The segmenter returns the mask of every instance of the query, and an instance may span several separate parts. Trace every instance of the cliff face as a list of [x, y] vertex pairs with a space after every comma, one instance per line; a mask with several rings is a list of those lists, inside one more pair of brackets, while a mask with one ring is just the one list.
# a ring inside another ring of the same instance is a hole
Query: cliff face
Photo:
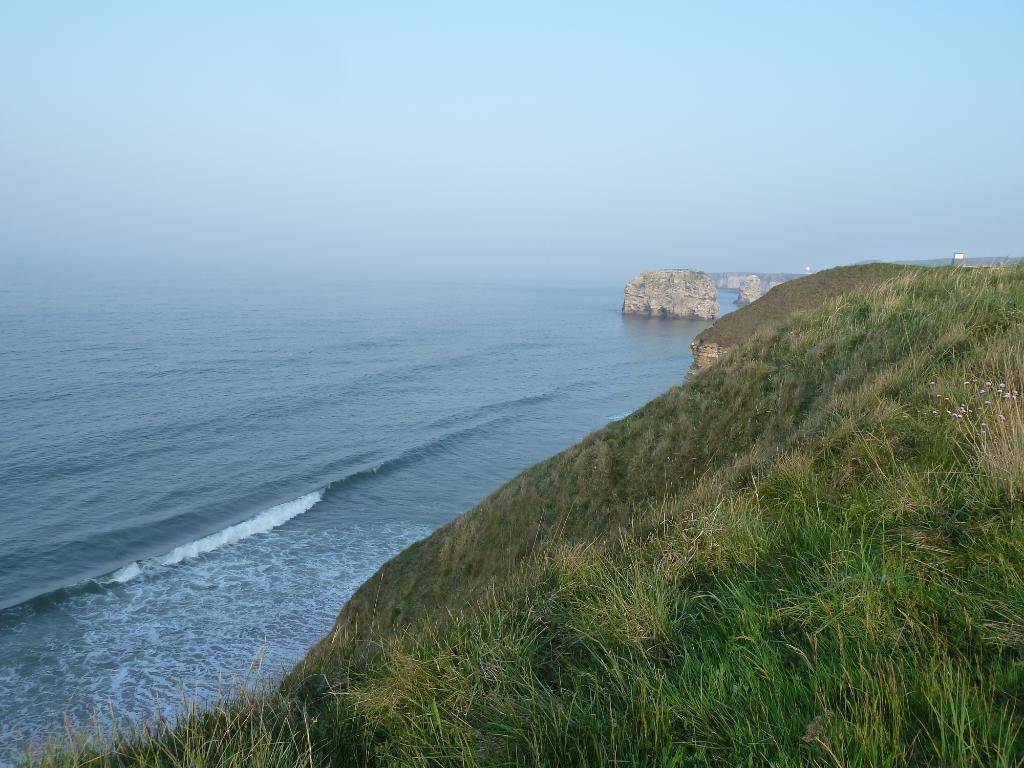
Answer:
[[737, 301], [735, 302], [737, 306], [744, 306], [756, 300], [762, 296], [766, 290], [760, 277], [752, 273], [742, 280], [739, 285]]
[[760, 273], [729, 272], [725, 273], [710, 273], [718, 289], [739, 291], [742, 282], [752, 275], [757, 277], [761, 280], [764, 293], [776, 285], [804, 276], [796, 273]]
[[707, 273], [696, 270], [674, 269], [645, 270], [626, 285], [622, 313], [671, 318], [696, 319], [706, 320], [719, 317], [720, 309], [714, 282]]
[[701, 370], [710, 366], [727, 353], [727, 349], [713, 342], [702, 342], [697, 338], [690, 345], [693, 356], [692, 370]]

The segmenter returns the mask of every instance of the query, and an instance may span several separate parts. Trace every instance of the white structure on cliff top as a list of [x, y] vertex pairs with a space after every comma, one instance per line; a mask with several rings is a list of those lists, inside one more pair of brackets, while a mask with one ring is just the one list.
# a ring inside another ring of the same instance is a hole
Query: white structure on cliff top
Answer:
[[953, 254], [952, 263], [954, 265], [963, 265], [966, 261], [964, 252], [956, 252]]

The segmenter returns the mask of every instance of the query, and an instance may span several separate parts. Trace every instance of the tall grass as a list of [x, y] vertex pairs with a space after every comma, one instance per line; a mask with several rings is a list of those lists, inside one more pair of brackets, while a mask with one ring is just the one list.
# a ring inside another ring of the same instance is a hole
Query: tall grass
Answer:
[[219, 706], [203, 708], [185, 702], [181, 714], [172, 721], [157, 719], [148, 724], [115, 726], [113, 731], [69, 731], [64, 739], [51, 742], [26, 756], [28, 765], [86, 765], [98, 768], [140, 765], [168, 768], [196, 768], [200, 766], [218, 766], [224, 768], [288, 768], [318, 764], [312, 745], [309, 715], [300, 705], [275, 693], [241, 692], [224, 700]]
[[859, 766], [1024, 766], [1024, 506], [1021, 499], [1024, 424], [1016, 398], [987, 398], [990, 380], [1011, 393], [1024, 382], [1024, 272], [1016, 270], [935, 270], [902, 275], [873, 291], [840, 297], [757, 338], [625, 420], [523, 474], [475, 510], [397, 558], [363, 588], [334, 631], [273, 695], [247, 697], [207, 713], [191, 712], [178, 724], [33, 758], [38, 765], [573, 766], [652, 765]]

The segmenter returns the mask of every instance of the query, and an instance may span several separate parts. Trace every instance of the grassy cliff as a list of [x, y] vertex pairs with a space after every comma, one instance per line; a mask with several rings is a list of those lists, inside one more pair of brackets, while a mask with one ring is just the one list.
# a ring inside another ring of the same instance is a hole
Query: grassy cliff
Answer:
[[524, 473], [474, 509], [392, 560], [351, 599], [333, 631], [273, 694], [254, 695], [80, 752], [44, 755], [43, 764], [207, 766], [436, 765], [774, 765], [1016, 766], [1024, 764], [1024, 413], [1017, 395], [1024, 378], [1024, 270], [902, 270], [872, 287], [816, 302], [814, 311], [793, 313], [635, 413]]
[[[650, 503], [691, 489], [709, 469], [718, 469], [737, 452], [749, 454], [791, 440], [799, 412], [791, 408], [776, 410], [765, 419], [742, 418], [752, 393], [745, 392], [745, 382], [726, 388], [717, 380], [671, 390], [631, 417], [588, 436], [584, 441], [521, 474], [478, 506], [388, 562], [357, 591], [342, 611], [334, 631], [311, 655], [315, 661], [341, 638], [385, 633], [427, 615], [437, 619], [475, 599], [513, 573], [525, 562], [564, 545], [581, 543], [603, 546], [614, 541], [620, 532], [645, 533], [652, 524]], [[729, 349], [778, 330], [779, 326], [848, 293], [868, 289], [914, 270], [885, 263], [830, 269], [777, 286], [761, 299], [715, 322], [702, 336]], [[794, 384], [800, 391], [817, 383], [809, 380]]]
[[909, 272], [914, 268], [893, 264], [872, 263], [835, 268], [800, 277], [775, 286], [755, 301], [729, 313], [697, 336], [692, 343], [695, 370], [706, 367], [733, 348], [746, 343], [788, 321], [798, 313], [810, 311], [821, 307], [824, 303], [850, 292], [870, 289], [889, 279]]

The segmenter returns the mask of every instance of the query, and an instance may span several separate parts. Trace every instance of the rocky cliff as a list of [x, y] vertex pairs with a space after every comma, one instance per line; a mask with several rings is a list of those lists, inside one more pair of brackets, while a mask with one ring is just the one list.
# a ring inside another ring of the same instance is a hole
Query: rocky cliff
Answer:
[[761, 280], [764, 293], [776, 285], [804, 276], [796, 273], [760, 273], [738, 272], [729, 272], [725, 273], [710, 273], [716, 287], [723, 290], [738, 291], [743, 281], [753, 275]]
[[659, 317], [707, 320], [717, 318], [721, 312], [713, 279], [707, 273], [697, 270], [675, 269], [656, 269], [643, 272], [628, 283], [625, 289], [625, 297], [622, 310], [623, 314], [633, 314]]
[[762, 296], [766, 290], [760, 277], [755, 274], [750, 274], [739, 283], [738, 296], [735, 302], [737, 306], [744, 306], [756, 300]]

